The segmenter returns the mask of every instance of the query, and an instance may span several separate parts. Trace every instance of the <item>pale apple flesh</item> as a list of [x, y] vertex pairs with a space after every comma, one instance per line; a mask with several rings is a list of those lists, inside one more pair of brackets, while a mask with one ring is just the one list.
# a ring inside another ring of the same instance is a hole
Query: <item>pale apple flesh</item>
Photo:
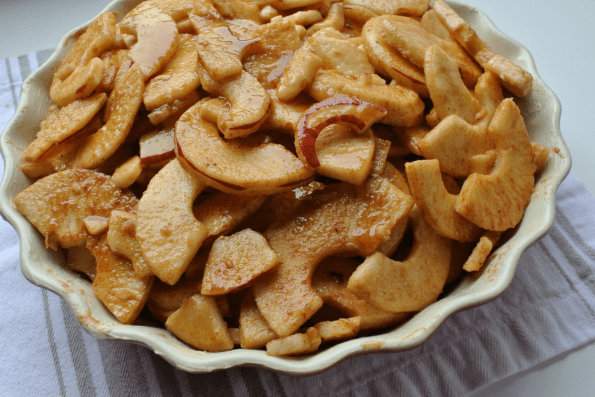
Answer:
[[239, 194], [268, 194], [290, 190], [295, 187], [309, 182], [314, 174], [313, 170], [304, 164], [292, 153], [281, 145], [273, 143], [266, 143], [256, 147], [235, 147], [221, 138], [218, 128], [200, 117], [200, 104], [196, 104], [182, 115], [176, 124], [175, 133], [176, 149], [178, 158], [185, 162], [200, 177], [210, 185], [225, 192]]

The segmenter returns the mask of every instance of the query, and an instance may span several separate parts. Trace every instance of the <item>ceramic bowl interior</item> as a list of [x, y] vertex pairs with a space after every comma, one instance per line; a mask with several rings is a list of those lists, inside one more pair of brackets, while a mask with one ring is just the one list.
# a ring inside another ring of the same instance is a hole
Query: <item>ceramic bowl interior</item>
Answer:
[[[559, 129], [560, 105], [556, 97], [539, 77], [531, 55], [523, 46], [501, 33], [483, 13], [468, 5], [447, 1], [470, 24], [495, 52], [504, 55], [530, 72], [534, 78], [534, 90], [530, 96], [516, 100], [523, 113], [532, 141], [559, 149], [550, 155], [547, 166], [536, 183], [536, 190], [520, 225], [508, 235], [508, 240], [491, 255], [488, 262], [479, 273], [465, 276], [446, 296], [415, 315], [407, 322], [383, 334], [362, 337], [339, 343], [309, 356], [298, 358], [281, 358], [268, 356], [265, 351], [237, 349], [219, 353], [207, 353], [194, 350], [178, 340], [163, 328], [137, 325], [121, 325], [94, 296], [90, 283], [63, 267], [64, 254], [46, 249], [42, 237], [28, 221], [16, 211], [12, 203], [13, 197], [31, 183], [17, 167], [21, 151], [34, 137], [50, 103], [48, 92], [54, 67], [67, 52], [76, 36], [88, 23], [68, 33], [61, 41], [50, 59], [24, 82], [19, 106], [13, 118], [1, 137], [1, 150], [6, 165], [0, 193], [1, 213], [16, 229], [20, 237], [22, 271], [29, 280], [62, 296], [69, 304], [83, 327], [95, 337], [129, 341], [145, 345], [180, 369], [197, 373], [243, 365], [261, 366], [296, 375], [320, 372], [350, 356], [372, 351], [397, 351], [411, 348], [426, 341], [447, 318], [458, 311], [485, 303], [500, 295], [510, 284], [523, 251], [547, 232], [554, 220], [556, 190], [570, 169], [571, 159]], [[140, 0], [115, 0], [104, 9], [123, 15], [137, 4]]]

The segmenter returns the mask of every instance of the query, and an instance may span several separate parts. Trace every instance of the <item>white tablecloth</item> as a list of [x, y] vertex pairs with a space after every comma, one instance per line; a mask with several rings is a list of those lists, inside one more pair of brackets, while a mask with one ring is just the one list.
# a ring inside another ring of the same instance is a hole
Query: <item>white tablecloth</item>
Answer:
[[[321, 374], [303, 377], [281, 375], [266, 369], [236, 368], [203, 375], [190, 374], [177, 370], [147, 348], [118, 341], [95, 339], [82, 329], [69, 307], [60, 297], [28, 282], [20, 271], [18, 236], [7, 222], [0, 220], [0, 396], [228, 396], [344, 396], [413, 395], [462, 396], [543, 362], [595, 339], [595, 199], [574, 174], [570, 173], [558, 190], [556, 220], [549, 233], [523, 253], [513, 283], [500, 297], [488, 304], [461, 312], [453, 316], [423, 345], [406, 352], [372, 354], [351, 358]], [[17, 105], [21, 83], [51, 52], [43, 51], [0, 61], [0, 130], [4, 129]]]

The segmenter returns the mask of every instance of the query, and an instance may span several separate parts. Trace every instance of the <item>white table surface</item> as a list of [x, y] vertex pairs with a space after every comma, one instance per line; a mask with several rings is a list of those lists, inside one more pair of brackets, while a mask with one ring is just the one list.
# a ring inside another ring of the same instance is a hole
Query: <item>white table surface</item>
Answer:
[[[592, 120], [595, 102], [595, 51], [595, 28], [594, 24], [595, 2], [584, 0], [555, 1], [551, 0], [533, 1], [511, 0], [467, 0], [466, 2], [485, 12], [501, 31], [524, 45], [533, 55], [540, 76], [557, 95], [562, 105], [561, 131], [571, 153], [573, 162], [572, 171], [584, 182], [591, 193], [595, 194], [595, 128]], [[108, 0], [54, 0], [50, 1], [34, 0], [0, 0], [0, 59], [22, 55], [26, 53], [55, 47], [63, 34], [97, 15], [107, 5]], [[525, 372], [512, 376], [475, 393], [474, 396], [595, 396], [595, 342], [554, 358]]]

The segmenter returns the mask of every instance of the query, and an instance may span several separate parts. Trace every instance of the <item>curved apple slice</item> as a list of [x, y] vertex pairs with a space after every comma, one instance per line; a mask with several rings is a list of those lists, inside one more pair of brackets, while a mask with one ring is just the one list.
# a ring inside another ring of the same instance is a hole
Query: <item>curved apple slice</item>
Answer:
[[58, 245], [67, 248], [84, 245], [86, 240], [90, 235], [86, 228], [83, 220], [89, 216], [99, 216], [109, 218], [111, 211], [115, 209], [130, 212], [135, 212], [138, 201], [132, 192], [119, 189], [111, 180], [109, 176], [94, 171], [79, 169], [70, 169], [53, 174], [37, 181], [18, 194], [14, 200], [15, 207], [22, 214], [34, 225], [45, 238], [46, 246], [57, 250]]
[[53, 79], [49, 92], [51, 100], [58, 106], [63, 107], [76, 100], [85, 98], [92, 94], [101, 81], [104, 72], [105, 66], [103, 62], [100, 58], [93, 58], [87, 64], [79, 66], [63, 80], [56, 78]]
[[94, 58], [98, 57], [113, 46], [116, 36], [116, 14], [111, 12], [107, 12], [102, 14], [92, 22], [74, 44], [68, 53], [64, 58], [53, 79], [63, 80], [80, 65], [86, 65]]
[[[330, 185], [313, 193], [289, 211], [277, 217], [264, 234], [270, 246], [278, 254], [280, 261], [279, 265], [256, 280], [252, 287], [258, 307], [273, 330], [281, 337], [292, 334], [322, 306], [322, 300], [312, 287], [311, 279], [317, 265], [328, 256], [340, 254], [368, 255], [373, 252], [388, 238], [394, 226], [413, 206], [413, 200], [383, 178], [371, 177], [358, 187], [344, 182]], [[301, 237], [306, 237], [309, 243], [303, 245]], [[386, 210], [377, 211], [378, 207]]]
[[496, 160], [496, 154], [493, 143], [485, 130], [478, 125], [472, 126], [456, 115], [450, 115], [443, 120], [434, 128], [418, 143], [418, 147], [423, 156], [428, 159], [438, 159], [442, 172], [454, 177], [465, 177], [475, 173], [486, 174], [490, 172]]
[[350, 124], [355, 132], [360, 133], [367, 131], [373, 124], [383, 118], [387, 113], [386, 109], [362, 100], [357, 99], [344, 96], [335, 96], [322, 101], [310, 107], [302, 116], [298, 124], [296, 138], [297, 144], [306, 160], [312, 167], [319, 167], [320, 163], [316, 154], [315, 143], [320, 133], [327, 127], [333, 124], [344, 123]]
[[99, 299], [122, 324], [132, 324], [140, 313], [148, 299], [150, 291], [154, 282], [154, 276], [141, 277], [136, 273], [130, 260], [113, 252], [106, 240], [106, 234], [99, 239], [91, 238], [87, 241], [86, 248], [90, 250], [97, 262], [96, 273], [92, 283], [93, 291]]
[[283, 101], [288, 101], [294, 98], [308, 85], [313, 81], [316, 73], [322, 65], [322, 59], [317, 55], [302, 48], [294, 52], [282, 75], [276, 88], [276, 94], [279, 99]]
[[178, 44], [178, 31], [175, 23], [171, 16], [163, 12], [157, 7], [149, 3], [143, 3], [128, 14], [119, 24], [120, 29], [122, 33], [132, 35], [136, 37], [136, 43], [130, 48], [129, 56], [140, 68], [145, 81], [164, 67], [170, 60], [176, 51]]
[[196, 61], [198, 54], [194, 36], [187, 34], [182, 34], [180, 37], [178, 48], [170, 61], [161, 73], [153, 78], [147, 83], [143, 98], [144, 103], [147, 110], [152, 111], [162, 106], [188, 96], [200, 86], [200, 80], [196, 68]]
[[222, 113], [217, 121], [217, 125], [222, 134], [228, 139], [240, 137], [244, 137], [258, 130], [262, 124], [266, 121], [269, 113], [271, 102], [270, 96], [256, 78], [247, 72], [242, 70], [239, 76], [223, 83], [218, 83], [211, 78], [203, 67], [199, 65], [198, 69], [203, 89], [211, 94], [224, 97], [229, 102], [231, 109], [227, 112]]
[[379, 309], [395, 313], [419, 311], [435, 301], [443, 289], [450, 269], [451, 249], [451, 241], [439, 235], [424, 219], [420, 210], [414, 207], [409, 214], [414, 236], [413, 246], [407, 258], [403, 261], [395, 261], [378, 252], [368, 257], [364, 261], [349, 278], [347, 288], [360, 298], [368, 301]]
[[106, 124], [100, 130], [84, 139], [77, 153], [70, 163], [71, 167], [92, 169], [97, 167], [112, 155], [124, 142], [134, 123], [138, 110], [142, 103], [142, 96], [145, 86], [140, 69], [135, 63], [126, 73], [113, 90], [107, 103], [113, 109]]
[[326, 28], [333, 28], [339, 31], [342, 31], [345, 25], [345, 18], [342, 3], [333, 3], [330, 8], [324, 20], [315, 24], [308, 29], [308, 35], [311, 35], [320, 30]]
[[193, 202], [200, 192], [206, 187], [199, 178], [187, 172], [175, 158], [158, 172], [151, 180], [139, 203], [137, 218], [136, 238], [139, 242], [144, 257], [150, 269], [160, 280], [171, 285], [176, 283], [208, 235], [208, 229], [195, 218], [192, 211]]
[[[397, 126], [413, 126], [419, 124], [422, 120], [425, 107], [418, 94], [412, 90], [401, 86], [385, 85], [384, 80], [375, 75], [362, 76], [357, 79], [332, 70], [319, 70], [313, 82], [307, 89], [307, 93], [317, 101], [321, 101], [337, 95], [352, 97], [377, 105], [387, 110], [387, 115], [382, 119], [382, 123]], [[378, 80], [371, 77], [376, 76]]]
[[457, 200], [457, 195], [449, 193], [443, 182], [438, 160], [420, 160], [405, 164], [407, 177], [413, 198], [424, 216], [425, 220], [442, 236], [462, 242], [470, 242], [478, 240], [482, 232], [480, 228], [459, 214], [455, 210], [455, 204]]
[[468, 123], [473, 124], [477, 123], [479, 113], [481, 109], [481, 105], [464, 83], [461, 77], [457, 63], [439, 46], [431, 46], [425, 53], [425, 58], [423, 66], [428, 90], [438, 117], [441, 120], [452, 114], [456, 114]]
[[243, 40], [238, 38], [233, 33], [229, 26], [212, 24], [200, 29], [200, 33], [196, 36], [194, 45], [198, 52], [199, 60], [213, 79], [219, 82], [238, 75], [242, 72], [242, 59], [252, 46], [258, 39]]
[[420, 23], [410, 18], [393, 15], [384, 17], [380, 25], [381, 33], [389, 45], [414, 64], [421, 68], [424, 66], [425, 53], [427, 49], [433, 46], [439, 46], [456, 62], [460, 70], [461, 77], [467, 86], [472, 87], [475, 85], [482, 71], [473, 58], [465, 52], [463, 48], [456, 43], [444, 40], [425, 30]]
[[398, 51], [393, 51], [381, 34], [381, 22], [386, 16], [373, 18], [364, 24], [362, 29], [361, 36], [364, 40], [364, 47], [371, 63], [379, 73], [391, 78], [401, 85], [413, 90], [423, 97], [428, 97], [429, 95], [426, 85], [425, 77], [422, 69], [415, 65], [405, 58]]
[[457, 212], [484, 229], [496, 231], [503, 231], [516, 226], [521, 219], [534, 191], [534, 173], [536, 169], [532, 145], [519, 109], [511, 98], [507, 98], [499, 105], [488, 129], [490, 136], [495, 142], [495, 147], [498, 152], [496, 165], [489, 175], [472, 174], [464, 183], [455, 207]]
[[225, 192], [239, 194], [271, 194], [277, 192], [290, 190], [308, 182], [314, 174], [313, 170], [300, 161], [297, 157], [282, 146], [274, 143], [263, 144], [257, 147], [235, 147], [222, 139], [216, 126], [202, 119], [199, 114], [200, 102], [184, 113], [177, 122], [175, 130], [176, 150], [179, 159], [186, 162], [194, 170], [210, 185]]
[[453, 37], [455, 37], [459, 44], [467, 50], [486, 71], [491, 71], [497, 74], [504, 87], [506, 87], [512, 94], [522, 97], [528, 95], [532, 92], [532, 83], [533, 79], [532, 75], [520, 67], [503, 56], [495, 54], [489, 46], [482, 40], [478, 36], [468, 23], [463, 20], [451, 7], [441, 0], [436, 0], [433, 6], [438, 16]]
[[359, 298], [349, 290], [347, 288], [347, 283], [349, 278], [361, 263], [351, 258], [329, 257], [318, 266], [313, 276], [312, 281], [313, 286], [317, 293], [323, 300], [325, 304], [336, 308], [350, 317], [361, 316], [360, 330], [365, 330], [383, 328], [397, 323], [403, 320], [407, 317], [407, 313], [394, 313], [381, 310], [364, 300]]
[[65, 140], [80, 130], [89, 123], [102, 107], [106, 101], [107, 97], [105, 93], [98, 93], [88, 98], [74, 101], [59, 110], [55, 112], [50, 112], [41, 125], [41, 129], [37, 134], [36, 139], [29, 144], [23, 151], [21, 155], [27, 161], [35, 161], [52, 146]]
[[[321, 132], [315, 144], [315, 151], [319, 165], [315, 168], [318, 174], [357, 185], [361, 184], [372, 172], [373, 162], [377, 147], [372, 130], [370, 129], [363, 133], [358, 134], [351, 129], [348, 124], [332, 124]], [[296, 145], [296, 151], [301, 161], [308, 162], [301, 150], [299, 145]]]
[[407, 0], [346, 0], [343, 6], [359, 6], [364, 7], [379, 15], [384, 14], [394, 14], [414, 16], [421, 16], [428, 8], [430, 1], [426, 0], [413, 1]]

